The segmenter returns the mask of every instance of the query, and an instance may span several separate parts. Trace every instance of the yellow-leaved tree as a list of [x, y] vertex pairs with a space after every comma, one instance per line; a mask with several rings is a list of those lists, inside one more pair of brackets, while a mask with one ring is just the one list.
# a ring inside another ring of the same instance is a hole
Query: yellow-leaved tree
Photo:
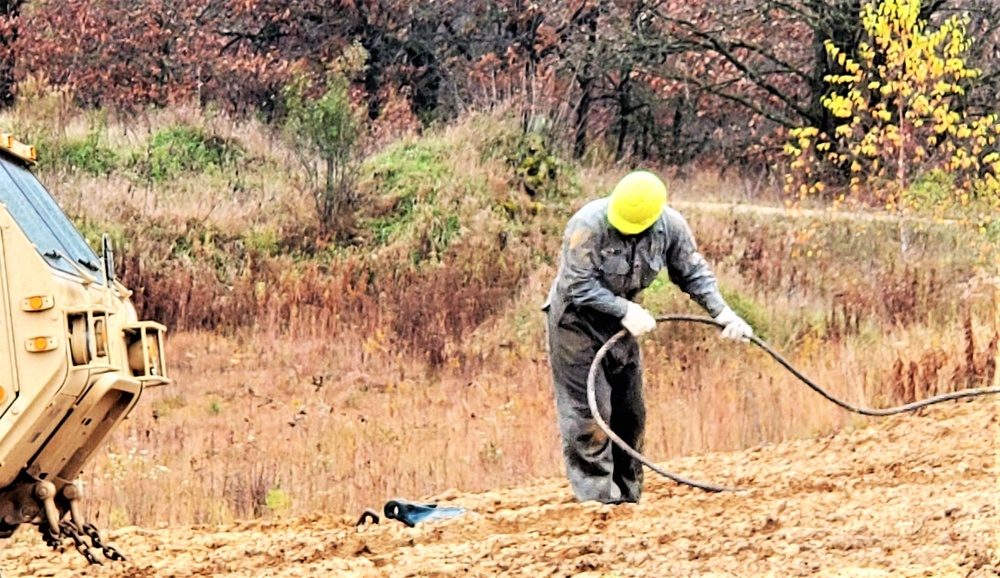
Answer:
[[888, 209], [918, 206], [940, 212], [972, 203], [993, 209], [1000, 208], [1000, 151], [997, 140], [1000, 130], [998, 115], [991, 111], [974, 115], [964, 107], [964, 93], [980, 77], [980, 70], [966, 66], [965, 55], [973, 42], [967, 34], [967, 19], [952, 16], [933, 31], [920, 16], [921, 0], [875, 0], [862, 6], [860, 16], [865, 34], [853, 60], [844, 49], [827, 41], [827, 53], [842, 69], [844, 73], [825, 77], [831, 91], [822, 103], [838, 121], [833, 135], [809, 126], [793, 130], [785, 151], [791, 161], [785, 184], [789, 192], [803, 198], [811, 194], [827, 194], [838, 204], [846, 200], [882, 203]]

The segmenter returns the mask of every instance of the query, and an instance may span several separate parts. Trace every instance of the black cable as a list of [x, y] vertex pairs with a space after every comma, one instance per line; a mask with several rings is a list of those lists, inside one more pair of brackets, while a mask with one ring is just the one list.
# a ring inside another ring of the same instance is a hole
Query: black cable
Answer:
[[591, 365], [587, 381], [587, 396], [590, 409], [594, 419], [598, 425], [619, 448], [650, 469], [680, 484], [692, 486], [710, 492], [737, 491], [744, 491], [744, 489], [721, 486], [691, 480], [669, 472], [658, 467], [629, 445], [614, 432], [610, 428], [600, 415], [596, 402], [595, 383], [596, 375], [601, 362], [609, 349], [626, 334], [627, 330], [621, 330], [607, 341], [598, 351]]
[[[832, 396], [795, 368], [764, 341], [752, 335], [748, 340], [761, 348], [802, 382], [829, 401], [848, 411], [867, 416], [881, 417], [899, 414], [942, 402], [959, 399], [1000, 393], [1000, 387], [969, 389], [944, 394], [899, 406], [881, 409], [864, 408], [852, 405]], [[734, 488], [694, 481], [663, 470], [651, 462], [616, 435], [599, 414], [596, 401], [595, 382], [598, 369], [608, 351], [616, 343], [628, 333], [623, 329], [611, 337], [598, 351], [591, 365], [587, 382], [587, 394], [589, 406], [596, 423], [620, 449], [650, 469], [678, 483], [712, 492], [731, 491], [743, 491], [743, 488]], [[699, 323], [724, 328], [724, 324], [708, 317], [680, 314], [674, 314], [656, 317], [657, 322], [684, 322]]]
[[[846, 410], [866, 416], [883, 417], [907, 412], [931, 405], [952, 400], [1000, 393], [1000, 387], [969, 389], [944, 394], [899, 406], [881, 409], [864, 408], [852, 405], [834, 397], [825, 391], [795, 368], [785, 359], [764, 341], [753, 335], [749, 340], [760, 347], [802, 382], [829, 401]], [[656, 321], [675, 322], [692, 322], [706, 324], [722, 328], [726, 326], [708, 317], [685, 315], [676, 314], [658, 317]]]

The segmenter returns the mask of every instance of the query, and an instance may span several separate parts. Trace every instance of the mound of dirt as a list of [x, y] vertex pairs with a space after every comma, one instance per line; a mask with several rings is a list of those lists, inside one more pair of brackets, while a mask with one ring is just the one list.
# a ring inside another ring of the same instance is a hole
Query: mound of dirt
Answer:
[[427, 500], [469, 510], [455, 519], [421, 523], [412, 529], [392, 520], [356, 527], [357, 517], [321, 515], [277, 522], [248, 522], [229, 526], [158, 529], [126, 528], [108, 532], [108, 539], [130, 557], [128, 562], [90, 568], [75, 550], [53, 551], [25, 532], [6, 545], [2, 563], [6, 576], [186, 577], [313, 576], [364, 577], [542, 576], [609, 577], [756, 576], [886, 577], [891, 576], [1000, 576], [1000, 477], [1000, 404], [995, 400], [977, 400], [922, 410], [919, 414], [884, 419], [831, 437], [790, 442], [733, 453], [696, 456], [664, 463], [665, 469], [692, 478], [748, 488], [744, 493], [711, 494], [680, 486], [649, 473], [641, 504], [612, 506], [575, 503], [564, 480], [543, 480], [522, 487], [472, 495], [451, 491]]

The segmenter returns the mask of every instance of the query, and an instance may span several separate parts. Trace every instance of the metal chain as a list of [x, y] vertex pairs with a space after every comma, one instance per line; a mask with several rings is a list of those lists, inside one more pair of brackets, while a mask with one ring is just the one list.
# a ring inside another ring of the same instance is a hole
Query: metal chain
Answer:
[[46, 545], [54, 549], [58, 548], [61, 544], [62, 540], [61, 532], [52, 530], [50, 526], [45, 521], [39, 525], [39, 530]]
[[102, 565], [102, 561], [95, 555], [91, 546], [84, 537], [77, 529], [75, 525], [68, 521], [65, 521], [60, 524], [60, 529], [63, 536], [70, 537], [74, 542], [76, 550], [84, 556], [90, 564]]
[[114, 561], [126, 561], [125, 557], [119, 550], [112, 546], [103, 542], [97, 528], [91, 523], [84, 524], [84, 532], [89, 536], [95, 548], [100, 548], [107, 559]]
[[58, 533], [53, 533], [45, 522], [39, 526], [44, 542], [54, 549], [58, 549], [63, 544], [63, 539], [68, 538], [73, 540], [75, 549], [83, 555], [90, 564], [103, 565], [102, 561], [97, 557], [96, 551], [100, 551], [106, 559], [113, 561], [126, 561], [125, 556], [115, 547], [103, 541], [97, 528], [91, 523], [84, 524], [82, 533], [78, 531], [76, 525], [67, 520], [60, 524]]

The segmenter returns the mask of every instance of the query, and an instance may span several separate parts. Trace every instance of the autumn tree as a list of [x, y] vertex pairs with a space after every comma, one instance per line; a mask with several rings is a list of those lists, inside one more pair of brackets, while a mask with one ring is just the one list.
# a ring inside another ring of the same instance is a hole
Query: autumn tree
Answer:
[[[856, 14], [870, 0], [754, 0], [670, 2], [666, 0], [432, 0], [155, 0], [139, 3], [129, 0], [9, 0], [0, 4], [0, 79], [0, 104], [4, 95], [4, 65], [8, 71], [8, 85], [32, 75], [68, 89], [80, 105], [132, 109], [181, 102], [215, 103], [227, 110], [280, 121], [284, 117], [282, 89], [291, 82], [292, 70], [325, 83], [324, 66], [350, 45], [358, 42], [369, 54], [361, 82], [370, 122], [405, 108], [425, 122], [446, 121], [471, 108], [510, 108], [520, 115], [524, 131], [541, 123], [578, 157], [600, 144], [612, 160], [634, 155], [680, 166], [700, 159], [733, 161], [750, 157], [763, 166], [790, 129], [807, 124], [831, 133], [838, 120], [822, 102], [830, 86], [824, 79], [840, 70], [823, 43], [829, 39], [855, 61], [863, 31]], [[962, 97], [969, 111], [987, 111], [999, 86], [1000, 4], [990, 0], [933, 0], [921, 5], [921, 18], [937, 24], [958, 11], [968, 12], [968, 30], [980, 40], [966, 57], [983, 71], [972, 91]]]
[[0, 0], [0, 108], [5, 108], [14, 104], [15, 96], [17, 53], [17, 46], [20, 34], [20, 17], [21, 7], [25, 4], [25, 0]]
[[[732, 2], [657, 3], [650, 8], [658, 24], [650, 31], [685, 45], [685, 52], [658, 71], [671, 95], [679, 88], [701, 96], [697, 114], [714, 119], [720, 137], [730, 140], [738, 151], [753, 150], [756, 145], [769, 142], [775, 147], [782, 132], [805, 124], [830, 133], [839, 122], [823, 102], [830, 88], [825, 78], [838, 72], [837, 64], [827, 52], [826, 41], [832, 41], [847, 57], [856, 58], [864, 30], [857, 17], [862, 7], [878, 0], [736, 0]], [[983, 27], [995, 26], [1000, 17], [1000, 5], [982, 0], [933, 0], [920, 5], [920, 20], [932, 21], [946, 18], [958, 11], [971, 11]], [[969, 95], [970, 100], [990, 100], [989, 90]], [[998, 68], [994, 62], [984, 60], [992, 71]]]
[[832, 41], [825, 43], [829, 56], [842, 70], [825, 78], [831, 87], [822, 103], [837, 123], [830, 134], [813, 125], [792, 130], [793, 140], [785, 148], [792, 160], [788, 186], [801, 196], [822, 191], [830, 184], [847, 178], [851, 196], [859, 196], [863, 188], [893, 208], [902, 200], [915, 200], [909, 193], [911, 182], [938, 171], [952, 178], [960, 195], [976, 194], [1000, 198], [1000, 184], [996, 178], [1000, 169], [1000, 120], [995, 112], [973, 116], [965, 106], [964, 97], [981, 76], [981, 70], [968, 66], [965, 60], [973, 43], [967, 34], [968, 18], [953, 16], [934, 28], [921, 18], [921, 0], [884, 0], [863, 6], [859, 14], [866, 36], [857, 45], [857, 59], [852, 58]]
[[351, 97], [351, 81], [363, 68], [367, 54], [358, 44], [347, 50], [330, 65], [323, 85], [314, 86], [309, 77], [303, 74], [296, 75], [284, 91], [287, 116], [285, 123], [285, 134], [299, 152], [298, 157], [304, 170], [306, 191], [313, 201], [317, 212], [321, 233], [327, 235], [339, 233], [354, 203], [354, 187], [362, 159], [365, 110], [363, 104]]

